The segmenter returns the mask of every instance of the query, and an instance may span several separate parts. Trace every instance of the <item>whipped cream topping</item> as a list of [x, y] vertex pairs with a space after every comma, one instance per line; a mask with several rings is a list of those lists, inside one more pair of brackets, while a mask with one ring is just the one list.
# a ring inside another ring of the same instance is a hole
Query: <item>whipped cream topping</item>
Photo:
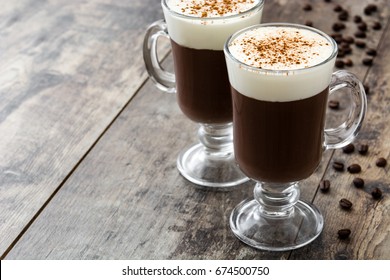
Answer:
[[233, 42], [229, 45], [229, 49], [233, 56], [240, 61], [248, 65], [258, 68], [280, 70], [289, 70], [307, 68], [318, 64], [327, 59], [332, 54], [332, 47], [329, 41], [319, 34], [308, 30], [288, 27], [265, 27], [260, 29], [251, 29], [235, 38]]
[[259, 1], [251, 0], [170, 0], [167, 5], [175, 12], [190, 16], [206, 18], [204, 17], [218, 17], [239, 14], [248, 10], [255, 6]]
[[180, 45], [191, 48], [198, 49], [223, 50], [224, 45], [229, 36], [235, 32], [246, 27], [260, 23], [262, 14], [264, 0], [167, 0], [163, 1], [163, 6], [164, 16], [168, 27], [168, 31], [170, 38]]
[[230, 83], [236, 90], [242, 94], [255, 99], [274, 102], [286, 102], [308, 98], [321, 92], [329, 86], [337, 53], [337, 45], [329, 36], [303, 26], [276, 23], [259, 25], [248, 28], [232, 36], [225, 48], [225, 54]]

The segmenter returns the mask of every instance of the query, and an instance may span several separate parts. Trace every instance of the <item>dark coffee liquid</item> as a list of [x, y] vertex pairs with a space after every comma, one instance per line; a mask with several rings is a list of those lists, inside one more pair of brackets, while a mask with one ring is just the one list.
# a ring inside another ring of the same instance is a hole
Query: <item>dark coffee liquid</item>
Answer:
[[192, 120], [199, 123], [208, 123], [208, 124], [232, 122], [232, 105], [230, 88], [225, 59], [223, 51], [207, 50], [201, 50], [184, 47], [171, 40], [175, 74], [178, 104], [185, 115]]
[[301, 100], [286, 102], [276, 102], [262, 101], [245, 96], [232, 88], [234, 112], [234, 147], [236, 160], [245, 174], [249, 177], [259, 181], [281, 183], [298, 181], [309, 177], [315, 170], [320, 162], [323, 149], [323, 139], [328, 88], [312, 97]]

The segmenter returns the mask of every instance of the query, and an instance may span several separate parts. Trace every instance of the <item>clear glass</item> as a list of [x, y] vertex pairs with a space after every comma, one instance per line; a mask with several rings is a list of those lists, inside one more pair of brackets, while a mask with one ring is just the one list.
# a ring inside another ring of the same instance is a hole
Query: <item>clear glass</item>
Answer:
[[[239, 79], [246, 76], [237, 75], [237, 71], [247, 71], [256, 83], [256, 90], [261, 89], [265, 81], [274, 87], [290, 78], [299, 77], [300, 83], [315, 84], [312, 73], [328, 73], [329, 77], [325, 77], [325, 84], [330, 81], [327, 87], [318, 94], [314, 92], [314, 96], [322, 96], [319, 103], [318, 99], [296, 100], [291, 109], [290, 102], [271, 102], [244, 97], [239, 91], [232, 90], [233, 98], [234, 148], [237, 161], [244, 173], [256, 182], [254, 190], [254, 199], [245, 200], [235, 207], [230, 216], [230, 225], [233, 232], [240, 240], [255, 248], [273, 251], [283, 251], [299, 248], [311, 242], [318, 237], [324, 227], [324, 221], [320, 212], [313, 204], [300, 200], [299, 182], [309, 177], [318, 166], [324, 150], [343, 147], [353, 141], [360, 129], [365, 115], [367, 105], [366, 96], [362, 84], [355, 75], [346, 71], [332, 72], [337, 54], [337, 45], [332, 38], [318, 30], [301, 25], [282, 23], [271, 23], [258, 25], [242, 30], [231, 36], [225, 45], [225, 53], [230, 81]], [[332, 47], [332, 53], [328, 58], [314, 66], [308, 68], [295, 70], [268, 70], [251, 67], [238, 61], [229, 50], [229, 46], [234, 39], [245, 31], [268, 26], [298, 28], [314, 32], [325, 38]], [[346, 119], [339, 127], [324, 129], [328, 97], [341, 89], [345, 89], [341, 92], [350, 95], [350, 112]], [[315, 160], [310, 163], [306, 154], [315, 154]], [[266, 122], [259, 124], [263, 118], [275, 122], [270, 125]], [[302, 102], [306, 102], [304, 113], [300, 110]], [[303, 114], [304, 117], [297, 118], [295, 114]], [[292, 90], [293, 85], [282, 89]], [[319, 141], [307, 141], [307, 139], [319, 139]], [[279, 129], [289, 130], [287, 134]], [[256, 124], [247, 125], [248, 121]], [[301, 137], [306, 134], [310, 137]], [[262, 76], [258, 81], [258, 75]]]
[[[231, 96], [223, 50], [224, 44], [230, 35], [240, 29], [251, 25], [260, 23], [264, 1], [260, 0], [255, 6], [240, 14], [214, 17], [200, 17], [185, 15], [170, 8], [168, 0], [162, 0], [161, 4], [164, 12], [165, 20], [159, 20], [148, 27], [144, 40], [143, 53], [146, 68], [152, 80], [160, 90], [176, 94], [179, 105], [185, 115], [200, 126], [198, 132], [199, 143], [195, 144], [179, 154], [177, 161], [178, 170], [185, 178], [199, 186], [219, 190], [226, 190], [250, 180], [242, 173], [235, 161], [233, 145]], [[170, 39], [174, 63], [175, 75], [162, 68], [157, 56], [158, 39], [162, 37]]]

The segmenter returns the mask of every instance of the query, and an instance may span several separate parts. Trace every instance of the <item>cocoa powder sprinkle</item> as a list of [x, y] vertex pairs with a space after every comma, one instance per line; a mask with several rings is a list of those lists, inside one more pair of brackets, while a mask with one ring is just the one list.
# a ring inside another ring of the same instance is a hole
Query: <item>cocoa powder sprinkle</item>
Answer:
[[267, 34], [267, 36], [262, 36], [258, 37], [254, 36], [244, 36], [238, 40], [232, 42], [231, 47], [239, 47], [244, 53], [243, 62], [254, 67], [266, 69], [267, 68], [273, 68], [279, 65], [282, 67], [290, 68], [292, 66], [303, 68], [309, 67], [312, 60], [319, 56], [322, 48], [329, 48], [329, 43], [323, 40], [318, 40], [315, 38], [304, 36], [300, 30], [293, 32], [280, 29], [273, 34]]

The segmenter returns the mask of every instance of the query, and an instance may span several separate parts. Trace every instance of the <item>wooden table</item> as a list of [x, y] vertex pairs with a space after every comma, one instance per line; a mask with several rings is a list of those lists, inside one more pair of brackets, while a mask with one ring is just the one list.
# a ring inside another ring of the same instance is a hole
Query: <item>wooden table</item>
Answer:
[[[368, 154], [363, 156], [356, 152], [347, 155], [340, 150], [326, 152], [316, 173], [302, 184], [302, 198], [315, 203], [324, 215], [325, 227], [319, 238], [304, 248], [286, 252], [269, 252], [252, 249], [236, 239], [229, 228], [228, 221], [232, 208], [245, 198], [252, 196], [253, 183], [249, 182], [229, 192], [202, 191], [181, 177], [176, 167], [176, 158], [181, 149], [195, 142], [197, 125], [188, 120], [179, 110], [174, 96], [160, 92], [148, 78], [142, 58], [142, 42], [147, 25], [163, 17], [159, 0], [61, 0], [39, 1], [3, 1], [0, 16], [0, 259], [390, 259], [390, 162], [383, 168], [376, 167], [375, 162], [380, 156], [390, 160], [390, 20], [390, 0], [305, 1], [269, 0], [265, 3], [263, 22], [287, 21], [305, 24], [309, 20], [316, 27], [330, 33], [338, 15], [333, 10], [338, 1], [350, 14], [343, 35], [352, 35], [357, 29], [352, 16], [361, 14], [368, 3], [378, 4], [378, 11], [369, 16], [362, 15], [368, 26], [365, 50], [352, 46], [354, 67], [347, 67], [369, 86], [367, 115], [361, 132], [353, 143], [370, 145]], [[359, 190], [352, 185], [354, 174], [336, 171], [331, 167], [334, 160], [342, 161], [347, 166], [355, 162], [362, 166], [362, 172], [357, 175], [365, 180], [365, 187]], [[378, 52], [371, 66], [362, 65], [367, 48], [374, 48]], [[168, 46], [160, 48], [167, 68], [173, 66]], [[337, 230], [350, 227], [352, 233], [348, 240], [338, 240]], [[318, 185], [323, 178], [331, 181], [330, 193], [319, 192]], [[353, 202], [352, 211], [344, 211], [339, 206], [340, 198], [346, 198]], [[340, 110], [329, 110], [332, 122], [337, 121], [337, 115], [347, 109], [341, 104]], [[372, 199], [371, 192], [376, 186], [382, 190], [383, 196], [378, 200]], [[381, 22], [381, 30], [372, 30], [374, 21]], [[304, 12], [304, 4], [311, 2], [313, 10]]]

